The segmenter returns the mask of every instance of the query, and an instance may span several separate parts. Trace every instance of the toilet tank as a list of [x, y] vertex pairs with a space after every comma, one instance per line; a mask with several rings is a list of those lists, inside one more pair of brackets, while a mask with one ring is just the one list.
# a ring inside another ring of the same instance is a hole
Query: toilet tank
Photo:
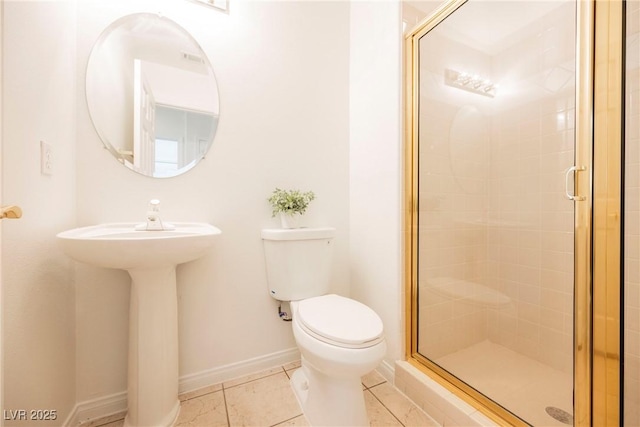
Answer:
[[263, 240], [269, 292], [272, 297], [281, 301], [294, 301], [327, 294], [330, 286], [331, 263], [333, 248], [333, 239], [335, 235], [335, 228], [326, 228], [270, 229], [263, 229], [261, 235]]

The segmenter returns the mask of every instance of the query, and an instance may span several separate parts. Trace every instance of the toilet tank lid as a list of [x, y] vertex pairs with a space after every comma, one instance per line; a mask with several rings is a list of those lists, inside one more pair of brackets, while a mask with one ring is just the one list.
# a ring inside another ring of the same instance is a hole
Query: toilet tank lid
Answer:
[[262, 229], [261, 236], [263, 240], [308, 240], [332, 238], [335, 236], [336, 229], [331, 227], [321, 227], [317, 228], [306, 228], [284, 229]]

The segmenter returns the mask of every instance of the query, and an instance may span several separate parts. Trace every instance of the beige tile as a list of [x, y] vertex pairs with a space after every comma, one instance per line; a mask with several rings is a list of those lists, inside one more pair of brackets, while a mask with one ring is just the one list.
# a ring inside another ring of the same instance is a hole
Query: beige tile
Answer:
[[297, 427], [309, 427], [309, 424], [303, 414], [292, 419], [286, 421], [275, 426], [273, 427], [288, 427], [292, 426]]
[[120, 420], [109, 422], [106, 424], [88, 424], [86, 425], [90, 425], [98, 427], [123, 427], [124, 425], [124, 419], [120, 419]]
[[235, 426], [261, 426], [274, 425], [291, 419], [302, 414], [302, 411], [298, 404], [286, 374], [282, 372], [230, 388], [225, 388], [225, 393], [230, 425]]
[[297, 361], [291, 362], [284, 365], [281, 367], [286, 371], [293, 370], [301, 367], [301, 361], [299, 360]]
[[182, 402], [179, 416], [175, 427], [192, 426], [223, 427], [228, 427], [227, 416], [225, 406], [225, 399], [222, 391], [217, 391]]
[[291, 377], [295, 371], [301, 368], [301, 363], [299, 360], [298, 362], [294, 362], [284, 365], [283, 368], [286, 374], [290, 379]]
[[379, 373], [375, 370], [371, 372], [362, 377], [362, 381], [363, 385], [367, 388], [373, 387], [379, 384], [386, 382], [386, 379]]
[[283, 372], [283, 368], [280, 366], [272, 368], [252, 374], [234, 379], [223, 383], [224, 390], [225, 389], [232, 387], [249, 382], [255, 380], [269, 376], [274, 374]]
[[368, 416], [371, 427], [382, 427], [403, 426], [372, 394], [368, 389], [365, 393], [365, 402]]
[[371, 393], [405, 426], [438, 426], [438, 424], [422, 410], [414, 404], [394, 387], [388, 383], [383, 383], [370, 389]]
[[297, 369], [293, 369], [286, 371], [285, 372], [288, 378], [290, 379], [293, 375], [298, 369], [300, 369], [302, 368], [297, 368]]
[[209, 386], [180, 394], [179, 397], [180, 401], [182, 402], [211, 393], [216, 392], [222, 390], [222, 384], [217, 384]]

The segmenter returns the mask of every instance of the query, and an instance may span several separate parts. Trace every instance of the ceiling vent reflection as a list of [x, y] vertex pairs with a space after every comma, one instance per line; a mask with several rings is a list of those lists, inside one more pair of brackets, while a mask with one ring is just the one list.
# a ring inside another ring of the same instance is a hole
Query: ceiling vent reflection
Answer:
[[450, 69], [445, 69], [445, 83], [449, 86], [465, 90], [474, 93], [493, 98], [496, 96], [497, 89], [497, 85], [492, 82], [477, 75], [475, 75]]

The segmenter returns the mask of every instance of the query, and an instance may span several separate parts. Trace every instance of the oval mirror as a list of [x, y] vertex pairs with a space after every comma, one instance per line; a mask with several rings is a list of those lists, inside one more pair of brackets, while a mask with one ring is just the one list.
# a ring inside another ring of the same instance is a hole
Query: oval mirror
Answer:
[[156, 177], [172, 177], [183, 173], [195, 166], [204, 156], [212, 144], [218, 123], [219, 111], [219, 95], [212, 67], [203, 50], [189, 33], [173, 21], [158, 15], [141, 13], [126, 16], [114, 22], [104, 30], [93, 47], [88, 61], [86, 77], [86, 99], [93, 124], [104, 145], [118, 161], [130, 169], [147, 176]]

